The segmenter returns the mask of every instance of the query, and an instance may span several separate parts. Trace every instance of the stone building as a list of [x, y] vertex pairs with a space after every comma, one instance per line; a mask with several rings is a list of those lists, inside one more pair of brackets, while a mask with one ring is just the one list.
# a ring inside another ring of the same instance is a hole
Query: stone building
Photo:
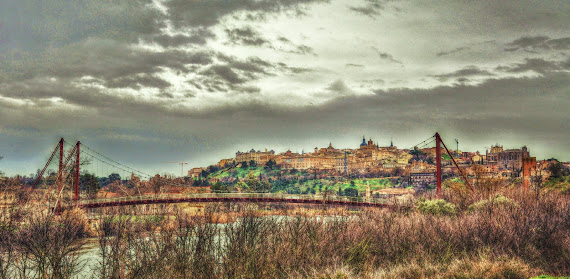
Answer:
[[332, 143], [329, 143], [329, 146], [326, 148], [322, 148], [318, 149], [316, 146], [314, 150], [315, 150], [314, 155], [327, 156], [339, 156], [344, 154], [344, 151], [342, 150], [337, 149], [332, 146]]
[[267, 151], [267, 149], [264, 150], [266, 151], [256, 151], [252, 149], [248, 152], [242, 152], [238, 151], [236, 154], [236, 159], [235, 159], [237, 163], [246, 162], [249, 164], [249, 162], [253, 160], [258, 166], [263, 166], [270, 160], [276, 159], [275, 158], [275, 153], [273, 150]]
[[198, 178], [200, 177], [203, 170], [203, 168], [199, 167], [195, 168], [192, 168], [192, 169], [188, 171], [188, 176], [190, 176], [192, 178]]
[[498, 165], [499, 169], [506, 169], [514, 171], [520, 171], [522, 168], [522, 160], [527, 157], [529, 157], [529, 152], [526, 146], [524, 146], [520, 149], [512, 149], [506, 150], [500, 153], [498, 157]]
[[490, 165], [498, 165], [499, 153], [503, 152], [503, 146], [500, 146], [497, 144], [493, 146], [491, 146], [491, 151], [487, 150], [486, 152], [486, 156], [487, 164]]
[[304, 170], [309, 169], [330, 170], [335, 169], [335, 158], [327, 156], [319, 156], [312, 154], [302, 154], [294, 153], [289, 150], [286, 152], [280, 154], [276, 156], [276, 163], [283, 169], [293, 169]]
[[410, 178], [409, 182], [411, 186], [416, 187], [424, 187], [430, 184], [432, 184], [436, 183], [436, 173], [434, 172], [429, 171], [426, 171], [422, 172], [413, 172], [410, 174]]
[[502, 146], [496, 145], [491, 147], [491, 150], [486, 152], [487, 165], [493, 165], [497, 166], [501, 170], [509, 170], [514, 172], [518, 172], [522, 170], [522, 159], [530, 156], [528, 148], [525, 146], [519, 149], [512, 149], [504, 150]]

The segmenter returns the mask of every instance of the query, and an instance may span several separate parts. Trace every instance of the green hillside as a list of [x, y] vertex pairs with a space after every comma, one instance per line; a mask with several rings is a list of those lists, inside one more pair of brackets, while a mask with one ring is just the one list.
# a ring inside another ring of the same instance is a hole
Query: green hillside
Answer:
[[[367, 183], [369, 183], [371, 190], [376, 190], [398, 186], [400, 182], [399, 180], [384, 178], [356, 178], [352, 179], [348, 178], [342, 179], [315, 178], [315, 174], [305, 170], [301, 171], [290, 170], [282, 171], [276, 167], [272, 169], [264, 167], [248, 167], [244, 168], [238, 167], [233, 167], [215, 171], [207, 176], [208, 181], [218, 181], [216, 188], [223, 191], [235, 189], [231, 187], [239, 187], [238, 182], [240, 180], [247, 181], [248, 176], [258, 180], [260, 176], [268, 181], [270, 187], [269, 192], [276, 192], [298, 194], [315, 194], [323, 192], [326, 190], [330, 191], [339, 192], [339, 187], [347, 195], [354, 195], [365, 192], [367, 187]], [[355, 189], [351, 190], [345, 191], [348, 189]]]

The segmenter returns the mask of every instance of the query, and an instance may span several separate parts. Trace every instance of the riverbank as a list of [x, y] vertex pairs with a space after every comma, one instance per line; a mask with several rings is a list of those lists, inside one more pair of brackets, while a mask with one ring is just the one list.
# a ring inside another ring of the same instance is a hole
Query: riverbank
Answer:
[[[264, 206], [245, 204], [208, 204], [200, 215], [186, 212], [179, 206], [177, 210], [151, 216], [134, 214], [126, 208], [106, 212], [97, 219], [99, 226], [95, 232], [97, 260], [86, 267], [80, 256], [87, 243], [88, 232], [81, 212], [68, 212], [59, 216], [36, 214], [29, 215], [23, 225], [1, 230], [2, 254], [1, 268], [12, 278], [40, 277], [76, 278], [86, 270], [96, 278], [287, 278], [489, 278], [527, 278], [544, 274], [561, 276], [570, 274], [570, 207], [568, 196], [555, 191], [538, 193], [509, 188], [491, 194], [463, 195], [446, 189], [441, 200], [430, 194], [418, 196], [410, 203], [416, 206], [386, 209], [314, 208], [295, 209], [281, 208], [270, 211]], [[36, 275], [29, 270], [38, 270]]]

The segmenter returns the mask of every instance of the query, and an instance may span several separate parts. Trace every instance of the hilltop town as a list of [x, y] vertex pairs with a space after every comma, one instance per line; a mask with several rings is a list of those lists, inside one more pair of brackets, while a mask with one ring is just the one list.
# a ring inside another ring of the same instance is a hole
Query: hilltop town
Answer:
[[[356, 148], [337, 148], [331, 143], [321, 148], [315, 147], [312, 152], [293, 152], [289, 150], [278, 154], [273, 150], [262, 150], [237, 151], [234, 158], [221, 159], [218, 163], [205, 167], [193, 168], [187, 172], [187, 176], [177, 177], [168, 174], [151, 176], [135, 171], [121, 171], [123, 168], [113, 168], [107, 173], [95, 173], [97, 162], [84, 161], [84, 170], [80, 172], [79, 188], [91, 197], [105, 198], [140, 194], [226, 192], [262, 192], [323, 195], [330, 191], [333, 195], [359, 197], [378, 197], [410, 194], [435, 189], [437, 177], [436, 146], [425, 144], [409, 148], [399, 148], [391, 141], [388, 146], [381, 146], [372, 139], [363, 138], [361, 142], [356, 144]], [[566, 180], [550, 179], [550, 177], [559, 178], [570, 172], [570, 164], [566, 162], [559, 162], [555, 159], [539, 160], [531, 156], [530, 149], [525, 146], [518, 148], [507, 148], [495, 143], [485, 153], [456, 150], [443, 151], [441, 157], [442, 177], [443, 183], [446, 187], [451, 183], [467, 180], [473, 185], [482, 179], [500, 181], [514, 185], [541, 187], [533, 184], [540, 183], [567, 191], [570, 185]], [[0, 184], [10, 188], [31, 187], [37, 179], [34, 175], [27, 177], [18, 175], [11, 178], [4, 178]], [[57, 179], [57, 171], [48, 167], [43, 184], [53, 185]]]
[[[189, 177], [204, 184], [220, 184], [231, 185], [246, 179], [246, 174], [252, 173], [258, 180], [272, 182], [283, 179], [283, 174], [293, 174], [310, 179], [337, 178], [342, 177], [352, 179], [351, 186], [355, 186], [354, 181], [370, 184], [371, 182], [399, 188], [433, 188], [436, 181], [436, 147], [400, 149], [391, 142], [389, 146], [380, 146], [371, 139], [364, 138], [357, 148], [335, 148], [331, 143], [326, 147], [315, 147], [313, 152], [296, 153], [289, 150], [278, 154], [273, 150], [262, 150], [238, 151], [234, 158], [223, 159], [213, 166], [193, 168], [187, 172]], [[453, 164], [452, 158], [470, 179], [478, 178], [521, 179], [524, 161], [528, 161], [528, 166], [534, 176], [538, 175], [547, 179], [550, 175], [549, 167], [553, 161], [558, 163], [555, 159], [535, 161], [526, 145], [519, 148], [506, 148], [496, 143], [482, 154], [478, 151], [474, 152], [451, 150], [451, 156], [444, 152], [442, 158], [444, 178], [453, 178], [459, 174]], [[359, 178], [385, 178], [365, 182]], [[559, 163], [562, 169], [570, 168], [568, 163]]]

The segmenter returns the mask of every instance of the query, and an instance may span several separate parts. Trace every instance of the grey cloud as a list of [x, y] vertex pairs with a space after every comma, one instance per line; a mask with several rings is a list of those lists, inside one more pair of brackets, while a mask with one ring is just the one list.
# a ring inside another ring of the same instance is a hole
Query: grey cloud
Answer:
[[570, 49], [570, 37], [564, 37], [566, 38], [553, 39], [548, 41], [547, 44], [551, 46], [553, 49], [560, 50], [566, 50]]
[[[262, 12], [246, 12], [244, 18], [245, 20], [253, 22], [257, 22], [261, 21], [266, 20], [267, 16]], [[235, 15], [234, 18], [239, 19], [239, 16]]]
[[314, 1], [300, 0], [262, 0], [258, 1], [240, 0], [229, 1], [225, 0], [210, 0], [206, 1], [196, 0], [174, 0], [163, 3], [167, 6], [172, 21], [176, 27], [191, 26], [196, 26], [209, 27], [218, 23], [220, 18], [231, 13], [240, 11], [249, 12], [262, 12], [271, 13], [280, 12], [289, 9], [296, 9], [311, 2], [323, 2], [319, 0]]
[[521, 49], [530, 52], [538, 52], [538, 51], [555, 49], [556, 50], [565, 50], [570, 49], [570, 37], [566, 37], [555, 39], [551, 39], [547, 36], [532, 36], [530, 37], [526, 36], [515, 40], [507, 44], [506, 45], [505, 51], [511, 52], [516, 51]]
[[257, 57], [251, 57], [245, 60], [240, 60], [234, 57], [221, 54], [217, 58], [226, 63], [220, 64], [214, 64], [197, 73], [200, 75], [195, 79], [186, 81], [198, 89], [205, 89], [211, 92], [227, 92], [231, 90], [239, 92], [254, 93], [251, 87], [241, 85], [247, 82], [253, 81], [263, 76], [273, 75], [272, 71], [277, 70], [287, 70], [286, 67], [272, 64]]
[[363, 6], [350, 6], [349, 9], [353, 11], [369, 17], [374, 18], [379, 15], [381, 11], [385, 9], [385, 5], [384, 2], [386, 1], [378, 0], [366, 0], [366, 4]]
[[303, 44], [297, 45], [287, 38], [281, 36], [277, 38], [277, 41], [286, 46], [286, 48], [277, 48], [277, 50], [302, 55], [308, 55], [306, 54], [317, 56], [316, 54], [311, 47]]
[[[4, 84], [3, 95], [21, 99], [29, 98], [35, 100], [37, 105], [41, 100], [51, 97], [62, 97], [66, 102], [86, 107], [113, 107], [126, 102], [124, 98], [117, 99], [109, 97], [109, 93], [105, 93], [90, 88], [72, 87], [70, 83], [98, 84], [107, 88], [130, 88], [138, 90], [144, 87], [162, 89], [168, 88], [171, 83], [155, 75], [161, 72], [166, 68], [181, 72], [190, 72], [186, 65], [204, 65], [212, 62], [211, 54], [200, 52], [172, 51], [154, 52], [132, 48], [116, 41], [91, 39], [85, 42], [60, 50], [49, 58], [50, 60], [38, 65], [34, 72], [28, 74], [24, 72]], [[110, 105], [108, 100], [116, 100]], [[51, 77], [55, 77], [55, 81], [50, 81]], [[27, 72], [31, 67], [24, 67]]]
[[458, 81], [464, 82], [468, 80], [466, 79], [461, 79], [463, 78], [473, 76], [493, 76], [494, 74], [486, 70], [483, 70], [477, 67], [472, 65], [456, 71], [449, 73], [437, 75], [433, 75], [433, 78], [434, 77], [441, 81], [445, 81], [451, 78], [461, 78], [456, 81]]
[[312, 48], [308, 46], [304, 45], [298, 45], [295, 50], [291, 51], [293, 53], [305, 55], [306, 54], [311, 54], [316, 56], [316, 54], [314, 53]]
[[[55, 121], [57, 125], [64, 122], [65, 117], [79, 121], [85, 116], [119, 115], [119, 117], [124, 117], [127, 111], [152, 111], [165, 113], [169, 110], [165, 103], [158, 100], [148, 101], [130, 96], [122, 96], [104, 92], [96, 88], [83, 88], [72, 85], [68, 82], [54, 82], [47, 80], [35, 80], [29, 81], [24, 84], [13, 84], [6, 87], [0, 88], [0, 96], [11, 98], [25, 102], [5, 111], [14, 115], [9, 117], [18, 117], [22, 119], [13, 119], [15, 125], [45, 129], [50, 125], [45, 126], [44, 120]], [[69, 104], [81, 108], [81, 113], [68, 108]], [[64, 103], [52, 102], [52, 98], [60, 98]], [[83, 127], [90, 126], [88, 123], [83, 123]], [[105, 125], [103, 121], [96, 125]], [[24, 112], [26, 116], [20, 115]]]
[[166, 92], [162, 92], [158, 94], [157, 97], [170, 99], [174, 99], [175, 97], [172, 93]]
[[290, 67], [283, 63], [278, 63], [278, 64], [280, 67], [288, 72], [295, 74], [299, 74], [313, 72], [315, 71], [315, 69], [299, 67]]
[[360, 68], [364, 67], [364, 65], [358, 64], [349, 63], [344, 66], [349, 67], [353, 67]]
[[362, 80], [363, 83], [370, 84], [384, 84], [385, 82], [385, 80], [381, 79], [369, 79], [365, 80]]
[[372, 47], [375, 52], [377, 53], [380, 58], [380, 59], [395, 63], [403, 65], [404, 64], [400, 61], [395, 59], [391, 54], [384, 52], [381, 51], [375, 47]]
[[[266, 0], [259, 1], [239, 0], [235, 1], [215, 0], [210, 1], [176, 0], [164, 2], [168, 10], [166, 15], [154, 8], [152, 0], [131, 0], [71, 3], [61, 0], [46, 2], [35, 0], [6, 0], [0, 11], [0, 58], [4, 63], [0, 63], [0, 82], [4, 83], [46, 77], [55, 77], [76, 82], [83, 77], [92, 77], [91, 83], [95, 82], [110, 88], [128, 88], [139, 89], [143, 87], [167, 88], [170, 84], [155, 75], [166, 68], [178, 73], [198, 72], [213, 62], [211, 52], [166, 50], [162, 53], [135, 48], [131, 45], [141, 41], [156, 43], [166, 48], [190, 45], [203, 45], [215, 37], [210, 29], [221, 17], [237, 12], [276, 13], [303, 8], [315, 1], [297, 0], [272, 1]], [[250, 28], [227, 31], [243, 43], [255, 45], [267, 42], [264, 38], [247, 36], [257, 34]], [[217, 67], [217, 72], [228, 80], [238, 81], [255, 79], [255, 69], [245, 69], [248, 65], [233, 64], [229, 67], [240, 68], [244, 73], [238, 79], [232, 78], [231, 72]], [[171, 21], [176, 29], [182, 30], [188, 34], [168, 35], [161, 31], [167, 21]], [[297, 46], [297, 53], [308, 53], [312, 51], [309, 46]], [[213, 87], [222, 90], [222, 83], [210, 81]]]
[[250, 26], [244, 26], [246, 27], [230, 29], [225, 29], [226, 34], [229, 40], [229, 43], [234, 44], [240, 44], [252, 46], [257, 46], [270, 45], [269, 41], [264, 38], [256, 31]]
[[[311, 2], [290, 0], [278, 1], [248, 1], [244, 0], [232, 1], [219, 0], [205, 1], [168, 1], [163, 3], [169, 11], [165, 14], [154, 8], [151, 0], [112, 0], [101, 2], [70, 3], [66, 1], [57, 0], [46, 2], [35, 0], [7, 0], [0, 11], [0, 41], [0, 57], [5, 63], [0, 63], [0, 83], [10, 83], [47, 77], [53, 77], [70, 82], [78, 82], [78, 78], [91, 77], [87, 82], [100, 84], [109, 88], [128, 88], [139, 89], [143, 87], [166, 88], [171, 85], [155, 75], [166, 68], [179, 73], [197, 72], [211, 63], [213, 54], [205, 52], [167, 50], [160, 53], [131, 47], [139, 41], [154, 42], [166, 48], [191, 44], [202, 45], [215, 36], [208, 28], [219, 21], [220, 17], [238, 11], [264, 12], [271, 13], [304, 7]], [[221, 66], [211, 71], [226, 81], [240, 82], [244, 79], [255, 79], [255, 69], [245, 69], [246, 65], [235, 64], [229, 67], [242, 68], [244, 78], [232, 76], [232, 70], [226, 70]], [[175, 27], [190, 33], [186, 35], [168, 35], [161, 32], [167, 20], [172, 20]], [[220, 82], [211, 82], [214, 87], [221, 88]], [[251, 42], [244, 38], [246, 43], [256, 43], [254, 38]]]
[[454, 1], [417, 1], [413, 4], [424, 9], [429, 9], [442, 15], [442, 23], [448, 25], [452, 25], [454, 30], [463, 36], [467, 34], [477, 35], [488, 38], [489, 34], [498, 38], [502, 36], [517, 36], [523, 34], [532, 34], [527, 36], [545, 35], [550, 37], [554, 34], [568, 34], [568, 15], [570, 11], [570, 5], [565, 1], [520, 1], [516, 0], [490, 1], [475, 1], [458, 0]]
[[[73, 84], [67, 80], [35, 79], [0, 87], [0, 96], [26, 102], [13, 104], [11, 110], [5, 110], [5, 114], [12, 114], [13, 120], [21, 126], [48, 129], [50, 125], [46, 125], [45, 121], [55, 121], [57, 126], [64, 122], [65, 117], [79, 121], [85, 117], [95, 119], [117, 117], [116, 121], [131, 117], [137, 117], [139, 121], [153, 115], [170, 115], [187, 116], [191, 113], [176, 100], [176, 96], [172, 93], [163, 91], [152, 98], [144, 98], [127, 94], [116, 94], [94, 87], [85, 87]], [[74, 109], [68, 109], [69, 104], [81, 108], [81, 114]], [[82, 127], [89, 127], [96, 123], [83, 122]], [[108, 124], [103, 120], [95, 125], [104, 126]], [[62, 99], [63, 103], [51, 101], [55, 98]], [[3, 111], [0, 116], [4, 118]], [[28, 116], [23, 117], [22, 112]], [[5, 105], [0, 103], [1, 108]]]
[[67, 78], [89, 76], [106, 80], [111, 80], [138, 74], [153, 74], [162, 71], [162, 68], [169, 68], [175, 71], [188, 72], [186, 65], [193, 64], [204, 65], [212, 62], [212, 54], [204, 52], [191, 52], [175, 50], [169, 50], [162, 52], [157, 52], [133, 48], [127, 44], [111, 40], [104, 40], [93, 38], [83, 42], [71, 45], [53, 52], [45, 60], [38, 64], [34, 64], [34, 61], [12, 69], [12, 77], [16, 79], [27, 79], [39, 76], [49, 76]]
[[314, 72], [319, 72], [324, 70], [322, 69], [316, 68], [300, 67], [290, 66], [282, 62], [278, 62], [273, 65], [276, 69], [277, 69], [283, 73], [296, 75]]
[[507, 44], [507, 48], [504, 50], [509, 51], [513, 51], [517, 50], [521, 48], [529, 48], [529, 47], [534, 49], [537, 48], [548, 49], [549, 47], [545, 42], [550, 38], [547, 36], [535, 36], [533, 37], [522, 37], [511, 42]]
[[459, 47], [454, 49], [446, 51], [439, 52], [435, 55], [438, 57], [444, 56], [457, 53], [462, 51], [470, 49], [469, 47]]
[[330, 84], [327, 88], [327, 90], [337, 92], [345, 92], [349, 90], [345, 83], [341, 80], [336, 80], [336, 81]]
[[250, 57], [244, 60], [240, 60], [234, 57], [228, 56], [222, 54], [218, 54], [218, 59], [226, 63], [230, 67], [237, 70], [243, 71], [252, 80], [259, 76], [266, 76], [273, 75], [277, 73], [289, 73], [298, 74], [310, 72], [314, 72], [316, 69], [297, 67], [292, 67], [282, 62], [275, 63], [271, 63], [254, 56], [255, 57]]
[[269, 69], [274, 68], [273, 64], [263, 60], [258, 57], [250, 57], [245, 60], [246, 61], [234, 60], [232, 61], [228, 64], [234, 68], [247, 72], [265, 74], [269, 74], [268, 71]]
[[235, 88], [236, 91], [249, 94], [253, 94], [260, 93], [261, 89], [259, 87], [255, 86], [239, 86]]
[[250, 57], [244, 61], [236, 60], [238, 59], [233, 59], [229, 60], [229, 65], [233, 68], [241, 70], [247, 72], [264, 74], [268, 74], [267, 69], [272, 67], [274, 66], [270, 63], [265, 61], [257, 57]]
[[457, 78], [456, 81], [457, 82], [460, 84], [466, 83], [470, 81], [469, 79], [464, 77], [459, 77], [461, 78]]
[[497, 70], [512, 73], [519, 73], [523, 72], [532, 71], [543, 74], [547, 72], [556, 71], [564, 69], [568, 70], [569, 68], [565, 66], [565, 62], [550, 61], [539, 58], [526, 58], [524, 63], [517, 63], [512, 65], [506, 66], [499, 66], [495, 69]]
[[[121, 0], [73, 2], [58, 0], [47, 2], [36, 0], [5, 0], [0, 11], [0, 52], [20, 52], [22, 57], [29, 57], [28, 52], [41, 53], [48, 48], [56, 48], [75, 43], [94, 37], [130, 42], [136, 42], [142, 39], [156, 42], [165, 47], [189, 44], [202, 44], [214, 35], [207, 29], [219, 22], [219, 18], [232, 13], [242, 11], [254, 11], [264, 13], [282, 12], [291, 9], [300, 9], [313, 2], [322, 1], [291, 0], [273, 1], [265, 0], [259, 1], [239, 0], [235, 1], [217, 0], [206, 1], [190, 0], [176, 0], [164, 2], [168, 9], [167, 14], [163, 14], [152, 6], [153, 0]], [[167, 36], [160, 31], [169, 19], [176, 27], [191, 31], [191, 35], [183, 35]]]
[[162, 46], [166, 48], [171, 47], [176, 47], [191, 44], [202, 45], [206, 44], [208, 39], [212, 39], [216, 37], [211, 31], [203, 28], [197, 28], [191, 32], [191, 35], [180, 35], [182, 34], [172, 36], [165, 34], [160, 34], [155, 36], [151, 38], [151, 41], [155, 42]]
[[232, 68], [226, 65], [214, 65], [210, 67], [209, 68], [201, 74], [206, 75], [214, 75], [222, 79], [231, 84], [238, 84], [243, 83], [247, 80], [238, 75]]
[[184, 95], [185, 98], [192, 98], [196, 96], [197, 95], [193, 92], [186, 92]]
[[160, 13], [156, 10], [149, 7], [151, 0], [111, 0], [103, 2], [97, 1], [73, 1], [55, 0], [47, 2], [38, 0], [4, 0], [0, 12], [0, 29], [4, 42], [0, 46], [0, 51], [5, 51], [11, 49], [17, 49], [32, 53], [41, 52], [48, 47], [60, 47], [71, 43], [75, 43], [89, 37], [101, 37], [124, 41], [136, 41], [140, 35], [156, 34], [164, 25], [160, 19]]
[[558, 64], [561, 68], [566, 70], [570, 70], [570, 57], [568, 58], [564, 61], [559, 62]]
[[346, 96], [353, 95], [354, 91], [348, 87], [344, 81], [340, 79], [338, 79], [330, 84], [325, 88], [326, 92], [319, 93], [315, 94], [315, 96], [326, 97], [333, 97]]
[[171, 84], [163, 79], [150, 75], [143, 75], [141, 76], [133, 76], [125, 77], [109, 80], [104, 83], [104, 86], [108, 88], [131, 88], [137, 90], [143, 88], [141, 87], [146, 87], [164, 89], [171, 86]]

